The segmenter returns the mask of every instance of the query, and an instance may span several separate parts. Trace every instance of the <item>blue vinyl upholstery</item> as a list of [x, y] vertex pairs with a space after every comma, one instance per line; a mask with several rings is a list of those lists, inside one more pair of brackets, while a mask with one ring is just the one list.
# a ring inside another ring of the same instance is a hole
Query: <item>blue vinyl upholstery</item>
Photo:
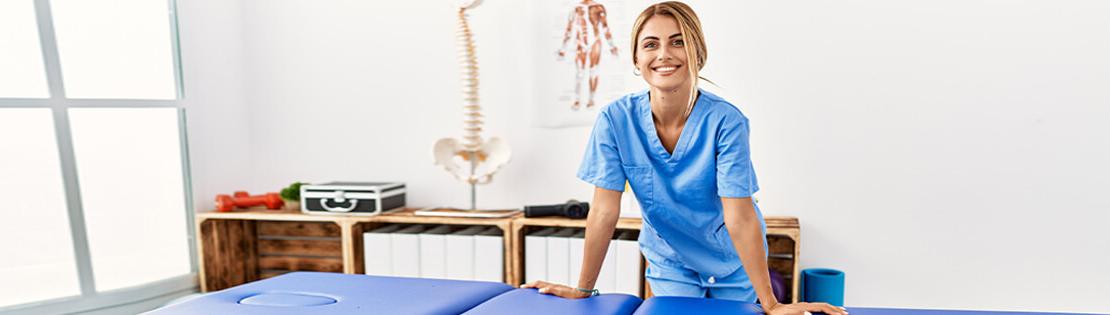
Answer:
[[605, 294], [583, 299], [567, 299], [538, 293], [536, 289], [516, 289], [493, 298], [488, 301], [477, 306], [464, 314], [469, 315], [516, 315], [520, 314], [533, 315], [556, 315], [579, 314], [617, 315], [629, 315], [633, 313], [643, 300], [635, 296], [624, 294]]
[[[198, 314], [244, 314], [248, 315], [327, 314], [452, 315], [458, 314], [477, 315], [564, 315], [575, 314], [608, 315], [715, 314], [746, 315], [763, 314], [760, 305], [730, 300], [681, 297], [654, 297], [644, 301], [628, 294], [606, 294], [584, 299], [567, 299], [540, 294], [534, 289], [513, 289], [504, 283], [391, 277], [312, 272], [294, 272], [272, 278], [241, 285], [161, 308], [147, 313], [159, 315]], [[929, 310], [849, 307], [848, 311], [853, 315], [1038, 315], [1052, 313]]]
[[454, 315], [462, 313], [491, 298], [512, 289], [504, 283], [391, 277], [314, 272], [295, 272], [242, 285], [216, 292], [182, 303], [168, 306], [148, 313], [158, 315], [187, 314], [272, 314], [276, 315], [293, 314], [375, 314]]

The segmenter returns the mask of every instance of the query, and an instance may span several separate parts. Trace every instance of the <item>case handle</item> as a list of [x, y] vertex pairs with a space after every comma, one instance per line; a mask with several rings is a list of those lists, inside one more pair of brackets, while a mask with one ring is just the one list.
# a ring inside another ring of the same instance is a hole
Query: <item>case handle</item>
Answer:
[[[332, 207], [328, 205], [329, 198], [321, 198], [321, 206], [326, 210], [330, 212], [349, 212], [353, 210], [357, 206], [359, 199], [350, 199], [350, 204], [347, 206], [340, 206]], [[345, 197], [345, 191], [336, 191], [334, 197], [330, 199], [338, 203], [341, 203], [348, 200]]]

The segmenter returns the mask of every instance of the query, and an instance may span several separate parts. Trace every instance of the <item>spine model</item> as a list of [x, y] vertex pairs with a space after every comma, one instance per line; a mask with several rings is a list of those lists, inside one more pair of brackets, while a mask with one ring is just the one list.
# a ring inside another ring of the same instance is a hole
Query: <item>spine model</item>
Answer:
[[458, 12], [458, 28], [456, 35], [459, 46], [459, 59], [461, 70], [462, 93], [464, 116], [464, 133], [462, 142], [452, 138], [443, 138], [437, 141], [434, 148], [435, 162], [458, 179], [469, 184], [471, 191], [471, 209], [476, 209], [476, 185], [489, 183], [496, 172], [510, 160], [511, 152], [507, 144], [497, 137], [492, 137], [487, 140], [482, 138], [483, 117], [479, 100], [479, 74], [475, 47], [472, 33], [468, 23], [466, 11], [477, 6], [481, 1], [471, 1], [467, 4], [460, 5]]

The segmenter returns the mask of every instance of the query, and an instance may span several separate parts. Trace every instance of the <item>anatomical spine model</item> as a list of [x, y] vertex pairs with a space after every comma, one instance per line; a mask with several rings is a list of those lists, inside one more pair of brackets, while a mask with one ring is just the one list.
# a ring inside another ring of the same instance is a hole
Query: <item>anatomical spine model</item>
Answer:
[[457, 37], [460, 47], [459, 57], [462, 73], [462, 87], [464, 115], [464, 141], [461, 142], [453, 138], [444, 138], [437, 141], [434, 148], [435, 162], [457, 178], [468, 183], [471, 188], [471, 209], [476, 209], [476, 200], [475, 185], [489, 183], [492, 179], [492, 175], [510, 160], [511, 152], [506, 143], [499, 138], [493, 137], [487, 140], [482, 140], [481, 133], [483, 123], [478, 93], [478, 69], [473, 38], [466, 17], [466, 10], [476, 8], [482, 0], [470, 0], [459, 2], [458, 18], [459, 22]]

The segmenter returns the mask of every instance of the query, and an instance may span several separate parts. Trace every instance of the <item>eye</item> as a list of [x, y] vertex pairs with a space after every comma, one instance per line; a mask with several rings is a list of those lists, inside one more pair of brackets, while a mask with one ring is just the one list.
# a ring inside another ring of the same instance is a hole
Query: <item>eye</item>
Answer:
[[643, 48], [648, 49], [657, 47], [655, 42], [648, 42], [643, 45]]
[[684, 41], [681, 39], [677, 39], [673, 41], [672, 42], [672, 46], [677, 47], [683, 47], [684, 45]]

